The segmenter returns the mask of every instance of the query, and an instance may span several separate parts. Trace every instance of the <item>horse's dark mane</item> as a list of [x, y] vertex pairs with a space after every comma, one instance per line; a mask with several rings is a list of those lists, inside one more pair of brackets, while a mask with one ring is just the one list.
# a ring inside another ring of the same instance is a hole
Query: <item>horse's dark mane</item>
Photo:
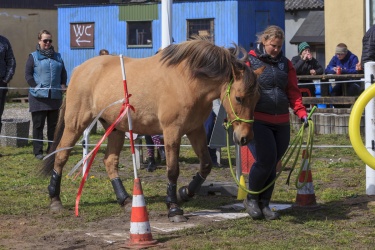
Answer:
[[[247, 67], [245, 63], [248, 59], [246, 51], [234, 44], [234, 47], [228, 49], [214, 45], [213, 43], [203, 38], [196, 37], [194, 40], [190, 40], [179, 44], [174, 44], [170, 45], [161, 51], [162, 55], [161, 61], [169, 66], [176, 66], [186, 59], [186, 63], [190, 70], [192, 78], [208, 78], [221, 81], [225, 79], [229, 80], [233, 76], [233, 72], [237, 77], [240, 70], [243, 70]], [[244, 56], [240, 60], [237, 56], [242, 52]]]

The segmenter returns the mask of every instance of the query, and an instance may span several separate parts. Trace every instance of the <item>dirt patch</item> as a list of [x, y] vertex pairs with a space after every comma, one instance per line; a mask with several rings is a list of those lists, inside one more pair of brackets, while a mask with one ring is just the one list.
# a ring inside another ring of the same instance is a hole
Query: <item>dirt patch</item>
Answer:
[[[51, 214], [47, 206], [40, 208], [39, 212], [28, 215], [27, 211], [22, 215], [2, 215], [0, 218], [1, 235], [0, 240], [0, 249], [36, 249], [41, 250], [48, 249], [118, 249], [124, 247], [129, 240], [130, 228], [130, 212], [123, 212], [119, 206], [119, 214], [94, 222], [86, 223], [84, 218], [74, 216], [74, 212], [72, 208], [67, 208], [60, 214]], [[149, 220], [153, 237], [158, 238], [169, 235], [172, 232], [193, 227], [200, 225], [209, 225], [214, 221], [219, 221], [224, 219], [211, 216], [200, 216], [188, 213], [184, 213], [188, 220], [186, 223], [172, 223], [168, 220], [166, 207], [163, 211], [152, 211], [148, 209]], [[142, 182], [164, 183], [166, 179], [164, 174], [149, 173], [142, 169], [141, 172], [142, 178]], [[212, 173], [207, 181], [207, 185], [213, 183], [212, 180], [221, 179], [225, 176], [230, 180], [231, 176], [228, 168], [216, 168]], [[198, 167], [198, 164], [188, 164], [182, 163], [181, 170], [188, 171], [193, 174]], [[191, 175], [188, 177], [181, 176], [178, 182], [187, 184], [191, 179]], [[168, 243], [159, 241], [158, 248], [168, 248]], [[215, 194], [210, 194], [207, 198], [207, 202], [211, 199], [215, 199]], [[104, 173], [92, 173], [97, 176]], [[162, 170], [166, 166], [159, 166]], [[215, 214], [221, 210], [216, 210]], [[229, 200], [233, 200], [232, 196]]]
[[[42, 250], [57, 249], [117, 249], [124, 248], [129, 241], [130, 226], [129, 215], [115, 216], [94, 222], [84, 223], [82, 218], [75, 218], [71, 211], [67, 212], [69, 213], [62, 216], [52, 215], [48, 213], [41, 213], [40, 215], [31, 217], [26, 214], [21, 216], [2, 216], [0, 223], [1, 232], [0, 249], [38, 249]], [[149, 215], [153, 238], [159, 239], [158, 244], [155, 248], [160, 249], [173, 249], [172, 245], [177, 243], [182, 247], [185, 241], [184, 237], [173, 235], [175, 231], [199, 226], [211, 226], [224, 218], [215, 217], [216, 211], [205, 211], [209, 214], [205, 216], [199, 216], [196, 214], [187, 213], [188, 222], [184, 223], [170, 223], [167, 218], [166, 212], [151, 211]], [[348, 204], [346, 213], [351, 216], [344, 218], [350, 223], [354, 222], [360, 217], [369, 216], [368, 206], [375, 207], [375, 198], [370, 196], [365, 196], [347, 200], [334, 206], [341, 208]], [[271, 230], [266, 235], [257, 237], [257, 241], [266, 240], [275, 237], [283, 237], [283, 233]], [[320, 211], [316, 212], [316, 216], [325, 216], [326, 207], [323, 206]], [[67, 221], [75, 220], [74, 226], [67, 229]], [[298, 220], [298, 214], [302, 211], [291, 211], [286, 213], [294, 214]], [[233, 212], [239, 215], [247, 216], [240, 212]], [[367, 230], [367, 234], [371, 234], [371, 230]], [[231, 213], [230, 218], [235, 218]]]
[[[205, 249], [251, 249], [245, 246], [250, 240], [262, 249], [277, 249], [268, 246], [268, 242], [280, 242], [278, 249], [285, 249], [302, 247], [297, 243], [302, 242], [316, 249], [350, 248], [355, 249], [372, 249], [375, 242], [375, 236], [373, 232], [373, 221], [375, 221], [375, 197], [364, 195], [364, 167], [358, 164], [344, 165], [354, 160], [349, 156], [339, 157], [313, 158], [317, 165], [322, 165], [325, 170], [331, 170], [321, 177], [317, 168], [313, 168], [314, 180], [318, 199], [324, 195], [325, 189], [337, 190], [337, 193], [331, 192], [338, 197], [335, 201], [324, 204], [318, 200], [321, 206], [318, 211], [304, 211], [286, 210], [281, 213], [283, 219], [277, 222], [253, 221], [248, 218], [237, 220], [232, 225], [222, 222], [227, 219], [216, 216], [217, 211], [207, 211], [209, 215], [203, 216], [190, 213], [184, 214], [190, 219], [185, 223], [169, 223], [167, 216], [167, 211], [165, 207], [152, 210], [148, 209], [153, 238], [158, 240], [157, 249], [199, 249], [200, 243], [192, 243], [202, 238], [210, 242], [225, 242], [220, 245], [216, 244], [208, 245]], [[130, 214], [121, 212], [119, 207], [118, 213], [93, 222], [86, 223], [84, 218], [74, 216], [73, 208], [68, 208], [61, 214], [50, 214], [48, 210], [47, 197], [43, 197], [37, 211], [26, 211], [22, 215], [12, 215], [12, 211], [4, 215], [0, 215], [0, 249], [105, 249], [122, 249], [128, 241], [130, 230]], [[148, 173], [141, 169], [142, 183], [156, 183], [164, 188], [159, 197], [153, 197], [154, 200], [164, 200], [166, 180], [165, 174]], [[199, 165], [188, 163], [188, 157], [181, 156], [181, 174], [179, 180], [179, 184], [188, 184]], [[233, 182], [229, 167], [213, 169], [205, 184], [219, 181]], [[297, 191], [291, 186], [287, 187], [284, 182], [289, 172], [285, 172], [278, 184], [276, 192], [281, 193], [279, 200], [284, 201], [290, 196], [295, 197]], [[222, 191], [215, 191], [214, 193], [200, 198], [202, 203], [212, 203]], [[33, 164], [34, 159], [28, 159], [23, 157], [14, 165], [23, 165], [22, 170]], [[237, 215], [247, 215], [243, 211], [221, 210], [232, 213], [227, 215], [233, 219]], [[230, 234], [234, 225], [241, 229], [236, 231], [237, 237]], [[236, 202], [234, 197], [230, 197], [223, 203], [228, 204]], [[102, 166], [103, 171], [92, 174], [102, 177], [107, 177]], [[0, 202], [14, 198], [0, 195]], [[131, 176], [131, 169], [120, 170]], [[101, 205], [104, 209], [109, 204], [105, 201]], [[17, 174], [27, 180], [27, 174]], [[3, 159], [11, 159], [9, 155], [4, 155]], [[280, 245], [287, 241], [290, 245]], [[21, 183], [23, 187], [30, 183]], [[312, 235], [305, 239], [303, 235]], [[222, 162], [226, 167], [228, 162]], [[110, 201], [112, 206], [116, 201]], [[192, 228], [195, 230], [180, 230]], [[241, 244], [235, 245], [242, 241], [246, 241]], [[132, 158], [128, 156], [126, 162]], [[165, 165], [160, 167], [165, 170]], [[46, 186], [41, 187], [45, 191]], [[225, 237], [227, 231], [229, 236]]]

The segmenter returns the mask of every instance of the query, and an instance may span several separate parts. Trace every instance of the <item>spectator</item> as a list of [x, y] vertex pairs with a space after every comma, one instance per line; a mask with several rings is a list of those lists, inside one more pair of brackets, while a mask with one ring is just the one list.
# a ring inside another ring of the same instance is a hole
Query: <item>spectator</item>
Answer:
[[[148, 165], [146, 170], [149, 172], [153, 172], [156, 168], [156, 163], [154, 153], [155, 155], [155, 149], [154, 151], [155, 145], [157, 148], [162, 162], [166, 160], [165, 151], [164, 146], [162, 146], [162, 137], [159, 135], [145, 135], [145, 140], [147, 144], [146, 148], [147, 148], [148, 161]], [[155, 54], [159, 53], [162, 49], [160, 47], [159, 49]]]
[[[325, 74], [358, 74], [356, 67], [359, 61], [357, 56], [350, 52], [347, 48], [346, 44], [340, 42], [336, 47], [335, 52], [335, 56], [333, 56], [325, 70]], [[360, 86], [356, 83], [349, 83], [347, 86], [347, 96], [358, 96], [360, 92]], [[333, 87], [331, 95], [334, 96], [343, 96], [343, 84], [337, 84]]]
[[38, 34], [38, 43], [35, 51], [30, 54], [26, 63], [25, 72], [25, 78], [30, 87], [28, 96], [29, 100], [29, 110], [31, 113], [33, 125], [33, 153], [37, 159], [42, 160], [43, 158], [43, 132], [46, 119], [47, 121], [47, 137], [49, 141], [46, 152], [49, 152], [49, 149], [54, 137], [55, 128], [57, 123], [59, 113], [59, 109], [62, 103], [62, 93], [66, 90], [67, 74], [63, 61], [60, 54], [54, 51], [54, 47], [52, 45], [52, 36], [50, 32], [46, 30], [41, 30]]
[[104, 49], [101, 49], [99, 52], [99, 56], [104, 55], [109, 55], [109, 54], [108, 50]]
[[[296, 74], [299, 75], [322, 75], [324, 71], [323, 67], [322, 67], [316, 59], [311, 55], [310, 46], [307, 42], [303, 42], [299, 44], [298, 49], [298, 55], [292, 58], [292, 61], [291, 59], [293, 65], [296, 70]], [[304, 85], [299, 88], [306, 88], [310, 90], [311, 96], [315, 96], [315, 86], [314, 84], [310, 84], [308, 85]], [[300, 83], [303, 83], [312, 82], [307, 80], [303, 81], [301, 79]]]
[[245, 209], [253, 219], [263, 219], [272, 220], [279, 219], [279, 214], [271, 210], [269, 206], [270, 201], [274, 188], [274, 181], [276, 177], [276, 166], [286, 151], [289, 145], [290, 137], [289, 106], [293, 109], [295, 114], [306, 124], [308, 125], [306, 109], [302, 102], [302, 96], [297, 84], [296, 72], [291, 62], [282, 53], [281, 49], [285, 39], [284, 32], [279, 26], [268, 26], [258, 37], [256, 49], [249, 51], [249, 64], [254, 70], [261, 67], [265, 67], [263, 72], [258, 79], [260, 86], [260, 98], [255, 108], [253, 128], [254, 134], [254, 140], [248, 146], [255, 159], [254, 163], [249, 174], [249, 190], [253, 192], [248, 194], [244, 202]]
[[147, 146], [146, 145], [147, 151], [148, 161], [148, 165], [146, 170], [149, 172], [152, 172], [156, 170], [155, 149], [155, 145], [157, 149], [160, 156], [161, 163], [162, 162], [166, 160], [165, 155], [165, 150], [163, 145], [161, 136], [159, 135], [155, 135], [149, 136], [151, 135], [145, 135], [145, 139]]
[[362, 61], [357, 64], [357, 70], [361, 73], [363, 73], [364, 65], [366, 62], [375, 61], [375, 25], [374, 25], [370, 27], [370, 28], [365, 34], [362, 40], [362, 51], [361, 60]]
[[[0, 35], [0, 132], [1, 134], [2, 124], [2, 120], [1, 120], [4, 110], [6, 98], [8, 84], [12, 78], [15, 72], [16, 64], [16, 62], [11, 45], [8, 39], [3, 36]], [[2, 157], [1, 153], [0, 157]]]
[[[220, 101], [221, 100], [217, 99], [213, 101], [213, 108], [204, 124], [205, 130], [206, 131], [207, 143], [209, 144], [211, 139], [214, 127], [216, 120], [220, 107]], [[209, 147], [208, 146], [208, 150], [213, 164], [213, 166], [218, 167], [220, 166], [217, 160], [216, 149], [217, 148]]]

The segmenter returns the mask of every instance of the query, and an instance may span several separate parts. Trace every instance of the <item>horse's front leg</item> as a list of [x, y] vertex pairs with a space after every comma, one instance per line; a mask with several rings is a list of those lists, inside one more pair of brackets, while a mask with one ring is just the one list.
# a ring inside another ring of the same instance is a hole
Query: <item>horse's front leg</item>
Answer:
[[187, 220], [183, 215], [183, 210], [179, 207], [178, 203], [177, 192], [177, 182], [179, 175], [179, 165], [178, 160], [180, 149], [181, 140], [181, 136], [177, 133], [177, 129], [165, 129], [163, 133], [164, 135], [164, 141], [166, 157], [167, 173], [168, 180], [167, 191], [166, 203], [168, 210], [168, 217], [171, 222], [186, 222]]
[[125, 134], [124, 132], [117, 130], [113, 130], [108, 137], [108, 144], [106, 150], [105, 156], [103, 160], [106, 168], [107, 173], [110, 179], [119, 205], [125, 208], [129, 204], [131, 204], [131, 198], [125, 189], [121, 180], [118, 173], [119, 160], [119, 156], [124, 144]]
[[182, 201], [189, 201], [199, 190], [204, 182], [211, 171], [212, 167], [212, 161], [210, 157], [207, 145], [205, 129], [202, 124], [202, 126], [195, 130], [187, 134], [189, 140], [194, 150], [200, 161], [200, 167], [199, 172], [197, 172], [193, 179], [188, 186], [184, 186], [179, 189], [179, 195]]

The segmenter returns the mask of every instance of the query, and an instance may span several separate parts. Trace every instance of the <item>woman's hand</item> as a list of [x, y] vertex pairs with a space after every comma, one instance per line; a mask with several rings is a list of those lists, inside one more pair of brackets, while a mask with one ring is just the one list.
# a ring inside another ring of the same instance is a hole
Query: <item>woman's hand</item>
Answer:
[[66, 84], [61, 84], [61, 90], [63, 93], [66, 92], [67, 87]]

